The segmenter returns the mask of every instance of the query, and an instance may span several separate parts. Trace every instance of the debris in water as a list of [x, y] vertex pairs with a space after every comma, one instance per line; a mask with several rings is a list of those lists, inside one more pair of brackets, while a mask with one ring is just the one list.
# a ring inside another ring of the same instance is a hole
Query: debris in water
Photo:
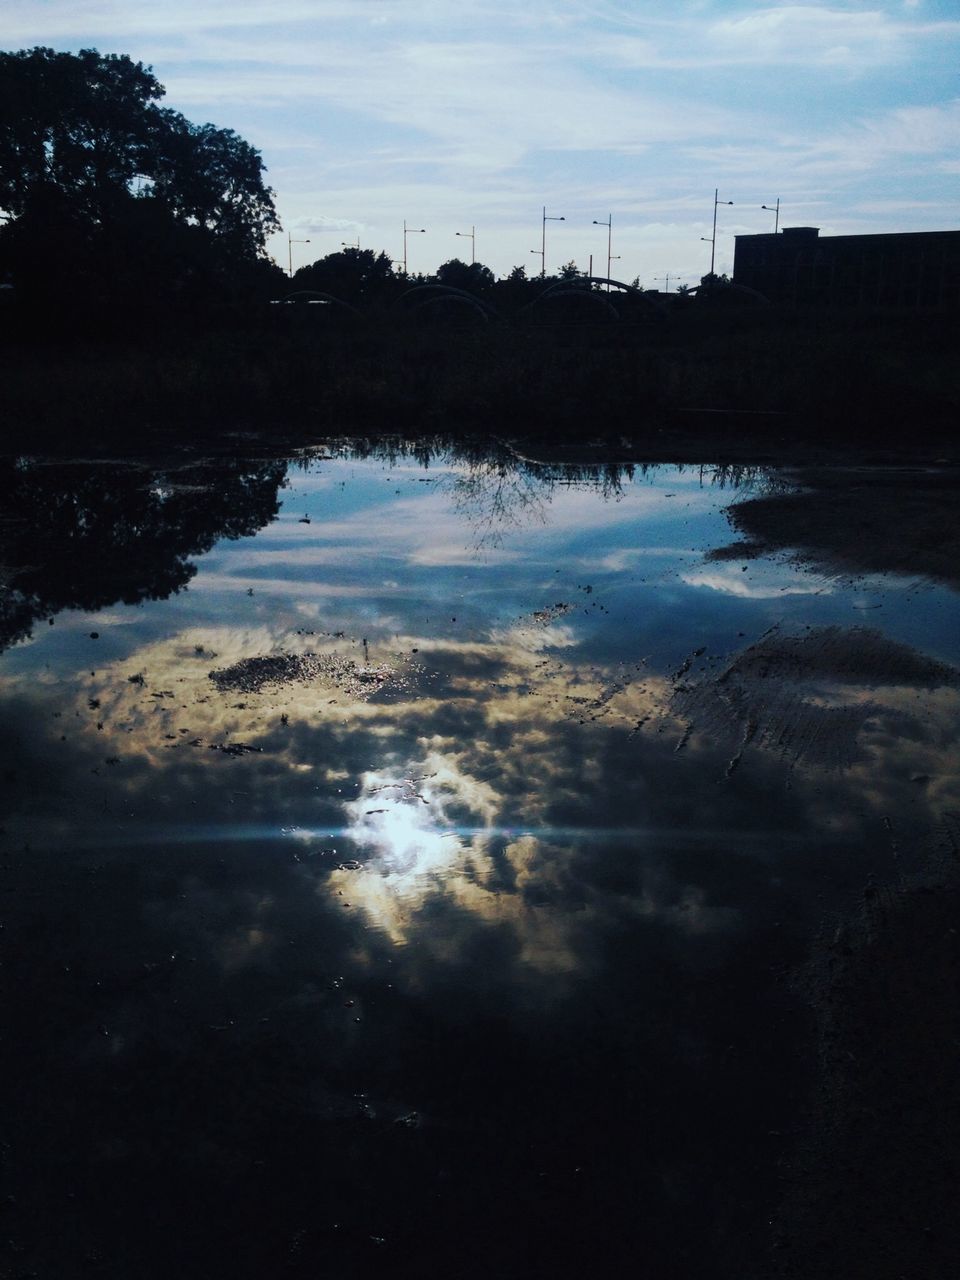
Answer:
[[544, 609], [535, 611], [530, 617], [533, 622], [539, 625], [546, 625], [567, 614], [572, 612], [574, 606], [565, 602], [558, 602], [553, 605]]
[[362, 664], [335, 654], [329, 655], [277, 653], [244, 659], [229, 667], [209, 672], [209, 677], [220, 692], [257, 693], [266, 685], [277, 685], [295, 682], [303, 683], [324, 679], [352, 697], [362, 699], [369, 697], [396, 676], [396, 668], [386, 663]]

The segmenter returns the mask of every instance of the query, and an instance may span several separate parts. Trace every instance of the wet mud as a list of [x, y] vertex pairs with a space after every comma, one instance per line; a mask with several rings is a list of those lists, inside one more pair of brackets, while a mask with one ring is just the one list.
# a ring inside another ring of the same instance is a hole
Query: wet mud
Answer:
[[674, 687], [672, 709], [687, 721], [687, 736], [695, 730], [733, 741], [739, 746], [728, 767], [731, 772], [740, 765], [747, 748], [772, 751], [793, 766], [804, 762], [843, 769], [867, 757], [859, 740], [865, 727], [880, 717], [908, 732], [912, 713], [883, 699], [883, 688], [931, 689], [960, 686], [960, 671], [891, 640], [873, 628], [814, 628], [796, 636], [776, 631], [735, 656], [732, 662], [702, 680], [685, 683], [685, 673]]

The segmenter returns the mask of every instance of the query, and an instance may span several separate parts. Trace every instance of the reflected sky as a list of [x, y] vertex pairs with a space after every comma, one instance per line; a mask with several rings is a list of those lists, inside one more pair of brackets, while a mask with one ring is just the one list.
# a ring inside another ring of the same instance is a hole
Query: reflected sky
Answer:
[[[478, 452], [365, 458], [345, 448], [319, 458], [233, 465], [228, 500], [208, 511], [215, 462], [179, 490], [185, 529], [153, 500], [173, 488], [168, 468], [124, 500], [150, 539], [162, 522], [178, 575], [165, 579], [155, 538], [148, 587], [132, 595], [137, 537], [125, 541], [125, 599], [69, 595], [69, 573], [30, 565], [31, 614], [23, 611], [26, 531], [4, 553], [20, 636], [0, 657], [0, 690], [8, 751], [0, 782], [9, 938], [18, 980], [13, 1032], [32, 1047], [7, 1083], [27, 1100], [12, 1134], [22, 1257], [61, 1272], [92, 1251], [108, 1274], [206, 1274], [229, 1257], [231, 1275], [288, 1265], [295, 1274], [490, 1274], [609, 1274], [644, 1247], [661, 1275], [742, 1275], [744, 1251], [761, 1247], [772, 1170], [803, 1081], [803, 1013], [781, 977], [871, 879], [894, 880], [943, 850], [945, 815], [959, 807], [960, 617], [952, 582], [843, 547], [842, 567], [798, 543], [795, 483], [761, 469], [567, 467]], [[186, 1252], [162, 1233], [190, 1193], [210, 1206]], [[43, 1228], [51, 1198], [72, 1192], [78, 1206], [55, 1242]], [[99, 488], [93, 474], [68, 486], [76, 509]], [[771, 534], [778, 501], [791, 512], [790, 541]], [[84, 1191], [67, 1167], [83, 1148]], [[160, 1209], [147, 1214], [134, 1188], [147, 1189]], [[231, 1237], [238, 1204], [250, 1222]], [[64, 1157], [51, 1136], [71, 1131]]]

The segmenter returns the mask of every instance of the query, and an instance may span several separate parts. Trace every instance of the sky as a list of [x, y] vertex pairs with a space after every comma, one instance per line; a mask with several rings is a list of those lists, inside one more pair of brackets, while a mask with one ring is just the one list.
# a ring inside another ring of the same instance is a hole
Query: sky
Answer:
[[3, 0], [3, 47], [123, 53], [151, 67], [167, 91], [165, 103], [195, 121], [234, 129], [262, 153], [283, 228], [267, 246], [281, 266], [301, 266], [351, 243], [386, 253], [400, 265], [406, 240], [409, 271], [430, 273], [450, 258], [477, 259], [502, 276], [518, 265], [539, 273], [543, 246], [549, 273], [569, 262], [605, 275], [609, 242], [612, 277], [659, 289], [695, 282], [709, 269], [716, 190], [717, 204], [715, 269], [732, 271], [735, 235], [773, 231], [779, 199], [781, 226], [814, 225], [825, 235], [956, 229], [960, 173], [960, 2], [954, 0], [835, 0], [831, 3], [746, 3], [736, 0], [241, 0]]

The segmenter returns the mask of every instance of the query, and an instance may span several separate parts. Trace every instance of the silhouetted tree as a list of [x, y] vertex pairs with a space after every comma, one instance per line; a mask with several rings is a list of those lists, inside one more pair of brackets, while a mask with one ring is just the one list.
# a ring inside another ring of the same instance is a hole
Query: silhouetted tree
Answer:
[[392, 261], [387, 254], [351, 247], [328, 255], [298, 270], [293, 277], [291, 288], [295, 290], [307, 289], [325, 292], [352, 304], [375, 301], [388, 292], [398, 279], [394, 274]]
[[231, 130], [192, 124], [177, 113], [155, 105], [165, 92], [150, 69], [124, 55], [102, 55], [91, 49], [75, 54], [39, 48], [0, 55], [0, 207], [8, 216], [0, 232], [0, 266], [40, 312], [79, 294], [91, 304], [130, 301], [133, 296], [192, 297], [219, 284], [241, 264], [255, 264], [262, 258], [266, 235], [279, 226], [259, 153]]
[[155, 114], [151, 153], [151, 194], [178, 219], [208, 231], [228, 245], [237, 256], [255, 256], [263, 251], [266, 233], [279, 228], [270, 190], [263, 185], [263, 166], [258, 152], [231, 129], [219, 129], [210, 124], [196, 126], [174, 111], [162, 110]]
[[437, 270], [435, 278], [438, 283], [477, 294], [488, 292], [496, 282], [493, 272], [481, 263], [467, 264], [455, 258], [441, 265]]
[[152, 144], [153, 103], [165, 92], [150, 70], [124, 56], [104, 55], [86, 49], [75, 55], [39, 48], [15, 53], [0, 53], [0, 206], [15, 219], [27, 215], [34, 209], [56, 203], [95, 222], [107, 217], [116, 204], [124, 202], [137, 175], [147, 171]]
[[578, 269], [575, 262], [571, 260], [560, 268], [559, 275], [559, 279], [564, 280], [574, 280], [586, 275]]
[[498, 281], [493, 285], [491, 292], [495, 305], [507, 312], [516, 310], [532, 301], [543, 288], [542, 282], [538, 277], [535, 281], [528, 279], [525, 265], [516, 265], [505, 278]]

